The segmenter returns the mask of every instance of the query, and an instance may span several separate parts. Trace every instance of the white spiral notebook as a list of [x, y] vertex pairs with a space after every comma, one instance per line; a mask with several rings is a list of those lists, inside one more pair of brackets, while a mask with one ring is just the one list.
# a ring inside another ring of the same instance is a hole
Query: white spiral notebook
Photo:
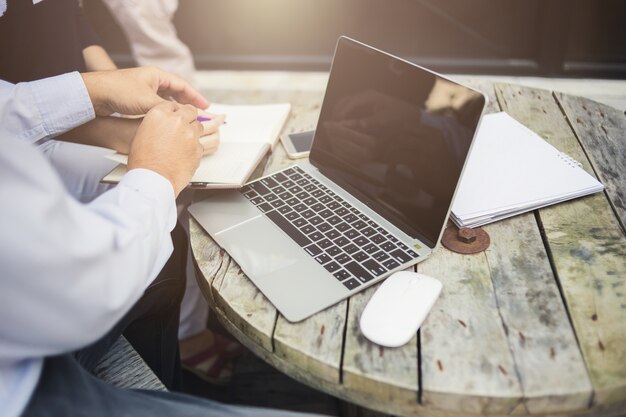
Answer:
[[476, 227], [539, 208], [604, 190], [603, 185], [583, 169], [579, 163], [555, 148], [535, 133], [505, 113], [501, 112], [484, 116], [452, 207], [451, 219], [460, 227]]

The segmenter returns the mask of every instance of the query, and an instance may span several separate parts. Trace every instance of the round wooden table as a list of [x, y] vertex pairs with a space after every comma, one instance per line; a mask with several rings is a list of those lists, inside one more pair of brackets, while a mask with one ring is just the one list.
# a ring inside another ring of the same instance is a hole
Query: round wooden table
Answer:
[[[377, 285], [296, 324], [285, 320], [225, 253], [192, 218], [191, 223], [191, 244], [203, 293], [224, 326], [248, 348], [276, 368], [306, 384], [363, 407], [398, 416], [548, 415], [553, 416], [591, 415], [603, 416], [626, 415], [626, 120], [625, 113], [590, 100], [512, 85], [477, 82], [473, 84], [491, 97], [490, 112], [504, 110], [580, 163], [606, 186], [606, 192], [546, 208], [486, 226], [492, 242], [487, 251], [473, 255], [457, 255], [440, 246], [429, 259], [417, 265], [417, 271], [439, 278], [444, 283], [443, 293], [415, 338], [402, 348], [386, 349], [369, 342], [359, 333], [358, 318]], [[313, 128], [319, 113], [323, 91], [283, 91], [211, 92], [213, 100], [227, 102], [292, 102], [293, 112], [286, 131], [298, 131]], [[279, 144], [258, 174], [273, 172], [293, 163]]]

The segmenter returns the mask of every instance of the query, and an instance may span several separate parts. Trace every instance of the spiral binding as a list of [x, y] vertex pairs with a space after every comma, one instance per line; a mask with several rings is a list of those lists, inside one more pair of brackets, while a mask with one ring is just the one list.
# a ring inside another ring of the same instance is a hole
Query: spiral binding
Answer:
[[568, 155], [562, 152], [559, 152], [559, 158], [563, 161], [570, 166], [574, 168], [578, 167], [582, 168], [582, 164]]

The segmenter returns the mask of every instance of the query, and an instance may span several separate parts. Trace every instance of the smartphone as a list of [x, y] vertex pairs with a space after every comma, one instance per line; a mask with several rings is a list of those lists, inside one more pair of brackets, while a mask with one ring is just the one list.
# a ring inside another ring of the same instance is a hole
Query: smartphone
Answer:
[[289, 158], [293, 159], [305, 157], [309, 154], [313, 141], [315, 130], [297, 133], [291, 133], [281, 136], [281, 140]]

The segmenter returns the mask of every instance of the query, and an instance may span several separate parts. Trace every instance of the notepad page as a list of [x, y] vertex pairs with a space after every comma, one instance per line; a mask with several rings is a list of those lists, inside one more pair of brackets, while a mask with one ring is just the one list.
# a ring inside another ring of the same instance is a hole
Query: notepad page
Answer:
[[259, 143], [221, 143], [218, 149], [214, 154], [203, 157], [199, 166], [191, 180], [193, 182], [214, 182], [243, 184], [257, 165], [262, 155], [269, 149], [269, 144]]
[[[218, 149], [215, 153], [202, 158], [200, 164], [191, 180], [192, 183], [212, 183], [243, 184], [257, 165], [262, 156], [268, 150], [269, 145], [265, 143], [221, 143]], [[123, 154], [116, 153], [105, 156], [110, 159], [122, 164], [126, 165], [128, 160], [128, 156]]]
[[249, 105], [231, 105], [214, 103], [206, 110], [210, 113], [226, 115], [226, 123], [220, 127], [220, 139], [222, 143], [235, 142], [246, 142], [269, 143], [273, 148], [278, 141], [278, 137], [289, 115], [291, 106], [287, 103], [275, 104]]
[[455, 217], [461, 219], [493, 215], [506, 212], [512, 215], [519, 210], [529, 210], [533, 208], [602, 190], [602, 186], [597, 180], [536, 134], [504, 112], [484, 116], [471, 153], [461, 180], [452, 210]]

